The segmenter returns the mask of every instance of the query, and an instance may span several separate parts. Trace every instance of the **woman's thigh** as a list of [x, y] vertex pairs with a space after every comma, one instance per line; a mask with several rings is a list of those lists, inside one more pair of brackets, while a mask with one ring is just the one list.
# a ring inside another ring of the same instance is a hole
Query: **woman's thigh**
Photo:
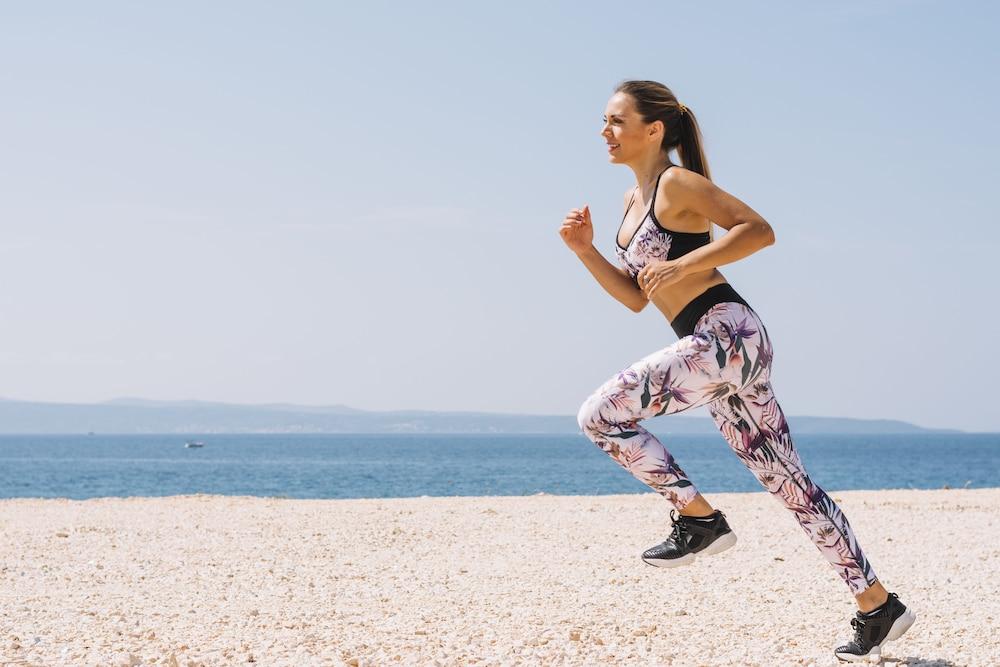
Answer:
[[674, 413], [707, 403], [729, 394], [733, 389], [719, 371], [714, 335], [696, 335], [684, 337], [671, 345], [645, 356], [609, 378], [589, 396], [580, 409], [578, 418], [581, 428], [592, 427], [597, 423], [610, 426], [629, 423], [665, 414]]
[[598, 424], [622, 424], [666, 414], [676, 413], [706, 404], [734, 394], [756, 381], [767, 377], [771, 358], [771, 346], [761, 322], [752, 310], [738, 303], [724, 303], [713, 307], [699, 321], [694, 333], [679, 340], [673, 344], [647, 355], [611, 377], [591, 394], [580, 409], [577, 417], [581, 427]]

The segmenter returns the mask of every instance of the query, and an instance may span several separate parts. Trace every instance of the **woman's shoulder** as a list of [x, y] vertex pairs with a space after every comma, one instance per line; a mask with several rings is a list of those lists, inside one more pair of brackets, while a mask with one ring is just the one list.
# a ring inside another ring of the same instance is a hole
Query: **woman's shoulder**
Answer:
[[703, 189], [711, 181], [695, 171], [686, 168], [680, 165], [672, 165], [662, 176], [657, 188], [657, 196], [676, 197], [685, 192], [697, 191]]
[[664, 171], [660, 180], [661, 188], [664, 183], [682, 181], [680, 182], [689, 181], [693, 179], [705, 178], [696, 172], [685, 167], [679, 164], [673, 164]]

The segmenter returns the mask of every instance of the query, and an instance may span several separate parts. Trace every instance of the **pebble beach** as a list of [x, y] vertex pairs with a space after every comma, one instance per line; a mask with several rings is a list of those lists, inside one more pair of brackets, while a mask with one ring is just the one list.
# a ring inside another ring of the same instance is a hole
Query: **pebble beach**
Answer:
[[[724, 511], [739, 540], [734, 548], [678, 569], [652, 568], [638, 556], [669, 533], [669, 505], [659, 495], [442, 497], [317, 500], [200, 495], [160, 497], [0, 500], [0, 665], [158, 665], [185, 667], [217, 665], [769, 665], [836, 665], [832, 648], [850, 637], [854, 602], [846, 587], [785, 508], [765, 492], [705, 494], [710, 503]], [[1000, 666], [1000, 489], [829, 491], [847, 515], [878, 577], [917, 613], [917, 621], [903, 637], [883, 649], [884, 665]]]

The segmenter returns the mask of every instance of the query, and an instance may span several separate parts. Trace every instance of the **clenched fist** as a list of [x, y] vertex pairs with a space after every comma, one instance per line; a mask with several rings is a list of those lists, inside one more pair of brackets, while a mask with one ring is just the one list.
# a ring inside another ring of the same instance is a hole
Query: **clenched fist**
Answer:
[[592, 246], [594, 234], [589, 210], [589, 206], [585, 205], [583, 209], [573, 208], [567, 214], [558, 232], [567, 246], [577, 254], [581, 254]]

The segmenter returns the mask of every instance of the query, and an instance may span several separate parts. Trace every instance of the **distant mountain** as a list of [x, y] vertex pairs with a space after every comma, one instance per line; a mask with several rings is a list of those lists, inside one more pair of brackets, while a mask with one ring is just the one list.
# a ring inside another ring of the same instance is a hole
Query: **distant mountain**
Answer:
[[[479, 412], [394, 411], [366, 411], [342, 405], [310, 406], [287, 404], [242, 405], [192, 400], [178, 401], [160, 401], [137, 398], [119, 398], [95, 404], [47, 403], [0, 399], [0, 433], [15, 434], [101, 433], [105, 434], [164, 433], [534, 433], [571, 434], [580, 432], [574, 415], [527, 415]], [[788, 417], [793, 433], [856, 434], [918, 433], [961, 433], [953, 429], [927, 429], [903, 421], [797, 416]], [[644, 420], [643, 425], [656, 434], [716, 434], [716, 427], [709, 417], [673, 415]]]
[[[216, 407], [220, 406], [239, 407], [249, 407], [222, 403], [195, 400], [175, 401], [167, 401], [124, 397], [109, 400], [96, 405], [107, 405], [153, 407]], [[260, 404], [249, 406], [258, 409], [297, 412], [303, 412], [329, 414], [364, 414], [366, 411], [341, 405], [325, 406], [306, 406], [290, 404], [274, 403], [276, 404]]]

